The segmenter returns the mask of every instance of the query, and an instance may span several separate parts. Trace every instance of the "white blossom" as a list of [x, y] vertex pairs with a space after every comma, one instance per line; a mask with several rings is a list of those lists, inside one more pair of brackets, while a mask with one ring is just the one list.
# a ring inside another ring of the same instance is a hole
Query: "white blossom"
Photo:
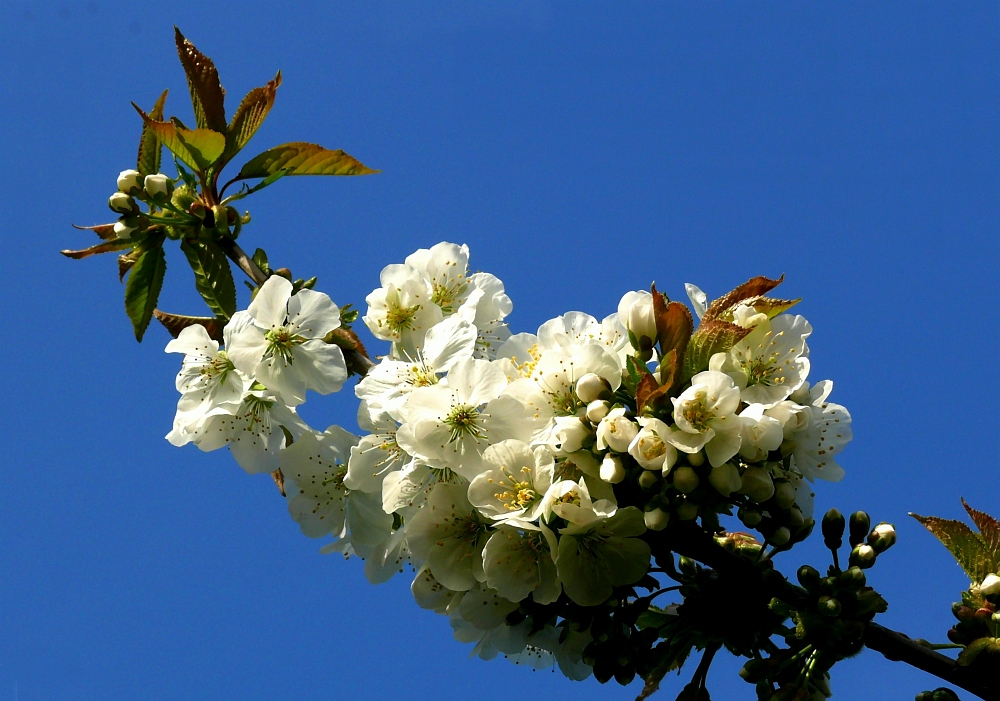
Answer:
[[247, 310], [247, 324], [234, 335], [226, 350], [236, 367], [280, 395], [288, 405], [293, 406], [304, 402], [307, 389], [326, 394], [339, 390], [348, 376], [343, 354], [339, 346], [323, 341], [324, 336], [340, 326], [339, 310], [327, 295], [306, 289], [292, 295], [292, 283], [275, 274], [266, 281]]
[[383, 340], [393, 341], [393, 359], [413, 359], [421, 349], [426, 332], [444, 318], [440, 307], [432, 301], [433, 291], [431, 286], [417, 270], [410, 266], [397, 264], [384, 267], [380, 277], [382, 287], [367, 295], [368, 312], [362, 319], [373, 335]]
[[677, 461], [677, 449], [667, 441], [672, 431], [663, 421], [650, 417], [639, 417], [637, 420], [641, 428], [632, 440], [628, 447], [628, 452], [645, 470], [660, 470], [665, 476]]
[[640, 343], [643, 338], [648, 339], [647, 343], [651, 346], [656, 340], [658, 336], [656, 326], [652, 293], [645, 291], [633, 291], [625, 294], [621, 299], [618, 306], [618, 318], [632, 336]]
[[637, 434], [639, 429], [635, 422], [626, 416], [626, 409], [619, 407], [610, 411], [600, 422], [596, 430], [596, 445], [599, 450], [609, 449], [616, 452], [623, 453], [628, 452], [630, 444]]
[[411, 519], [407, 529], [407, 540], [414, 556], [425, 561], [439, 582], [448, 588], [457, 591], [466, 591], [485, 580], [482, 557], [482, 551], [489, 537], [486, 522], [468, 500], [464, 485], [442, 484], [435, 485], [424, 505]]
[[547, 446], [538, 446], [533, 449], [521, 441], [506, 440], [490, 446], [484, 451], [483, 459], [487, 469], [472, 480], [468, 492], [469, 499], [483, 514], [495, 520], [504, 521], [515, 519], [534, 522], [541, 514], [543, 499], [553, 480], [554, 459]]
[[483, 556], [486, 584], [507, 600], [519, 602], [531, 594], [535, 603], [546, 604], [555, 602], [562, 591], [552, 554], [556, 547], [556, 537], [545, 525], [536, 526], [526, 522], [513, 521], [501, 526], [492, 534], [483, 551]]
[[673, 398], [675, 428], [667, 440], [677, 449], [686, 453], [695, 453], [704, 448], [711, 464], [716, 466], [726, 462], [738, 452], [741, 444], [741, 423], [735, 412], [740, 402], [740, 392], [729, 376], [720, 372], [708, 370], [695, 375], [691, 380], [691, 386], [678, 397]]

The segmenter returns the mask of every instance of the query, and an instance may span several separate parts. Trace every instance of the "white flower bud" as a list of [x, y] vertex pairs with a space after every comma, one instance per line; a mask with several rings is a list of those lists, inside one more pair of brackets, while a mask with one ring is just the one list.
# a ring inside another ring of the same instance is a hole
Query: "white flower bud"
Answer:
[[746, 495], [752, 500], [758, 503], [765, 502], [773, 496], [775, 489], [771, 475], [764, 468], [750, 466], [742, 476], [742, 486], [738, 492]]
[[138, 230], [138, 227], [129, 226], [120, 220], [114, 225], [114, 232], [117, 238], [122, 239], [130, 239], [134, 233]]
[[586, 410], [586, 416], [588, 420], [595, 424], [599, 423], [610, 412], [610, 403], [604, 400], [594, 400], [587, 405]]
[[581, 401], [587, 404], [599, 399], [609, 388], [606, 382], [600, 376], [595, 373], [586, 373], [577, 380], [576, 387], [576, 391], [577, 395]]
[[893, 545], [896, 541], [896, 533], [894, 528], [891, 524], [883, 522], [877, 525], [872, 531], [867, 540], [869, 545], [873, 547], [877, 553], [883, 552]]
[[690, 501], [685, 501], [678, 506], [676, 510], [679, 520], [688, 521], [697, 518], [698, 512], [698, 506]]
[[732, 493], [740, 489], [742, 482], [739, 472], [735, 465], [728, 463], [723, 464], [713, 468], [708, 478], [710, 483], [722, 496], [727, 497]]
[[850, 565], [859, 567], [863, 569], [871, 567], [875, 562], [877, 555], [876, 551], [870, 546], [866, 544], [859, 544], [854, 547], [851, 553], [849, 560]]
[[169, 197], [173, 188], [173, 184], [170, 178], [162, 173], [146, 175], [144, 182], [144, 188], [147, 195], [154, 199], [164, 199]]
[[142, 189], [142, 175], [136, 170], [125, 170], [120, 173], [117, 179], [117, 185], [120, 192], [127, 194], [132, 194]]
[[131, 214], [135, 207], [135, 203], [132, 197], [122, 192], [115, 192], [109, 199], [109, 208], [113, 211], [119, 214]]
[[591, 432], [587, 425], [577, 417], [571, 416], [569, 417], [556, 417], [556, 423], [555, 438], [559, 444], [559, 448], [562, 452], [571, 453], [581, 450], [582, 446], [584, 440], [591, 436]]
[[608, 415], [601, 420], [596, 430], [597, 447], [600, 451], [609, 448], [613, 451], [621, 453], [627, 452], [630, 444], [639, 431], [637, 424], [625, 416], [625, 408], [611, 410]]
[[1000, 593], [1000, 577], [996, 574], [988, 574], [980, 586], [980, 593], [984, 596], [992, 596]]
[[789, 509], [795, 502], [797, 488], [790, 482], [785, 480], [781, 480], [774, 484], [775, 490], [774, 499], [778, 507], [782, 509]]
[[672, 472], [673, 478], [673, 485], [679, 492], [687, 494], [695, 490], [700, 485], [700, 480], [698, 476], [692, 468], [687, 466], [676, 467]]
[[619, 483], [626, 477], [626, 471], [620, 458], [614, 456], [608, 455], [604, 459], [601, 465], [600, 472], [600, 476], [603, 481], [613, 484]]
[[766, 541], [775, 546], [783, 546], [789, 542], [791, 535], [789, 529], [785, 527], [779, 527]]
[[670, 520], [670, 513], [657, 508], [644, 513], [644, 520], [647, 528], [654, 531], [660, 531], [666, 528]]
[[619, 320], [635, 338], [637, 342], [641, 343], [640, 339], [645, 338], [654, 341], [657, 337], [653, 300], [651, 293], [644, 291], [628, 292], [621, 300], [618, 307]]

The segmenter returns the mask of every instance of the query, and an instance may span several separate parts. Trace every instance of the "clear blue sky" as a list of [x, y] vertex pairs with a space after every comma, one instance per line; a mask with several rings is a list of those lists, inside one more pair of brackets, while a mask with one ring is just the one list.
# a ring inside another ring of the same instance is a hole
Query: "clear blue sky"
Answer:
[[[242, 93], [284, 71], [277, 105], [249, 151], [300, 139], [346, 150], [383, 173], [368, 178], [284, 180], [251, 200], [243, 247], [266, 246], [273, 262], [311, 277], [338, 302], [362, 304], [383, 266], [442, 239], [470, 244], [473, 267], [498, 274], [515, 303], [511, 327], [521, 332], [570, 309], [609, 314], [623, 292], [656, 284], [675, 298], [688, 280], [716, 296], [755, 274], [786, 275], [783, 293], [804, 299], [798, 310], [812, 322], [812, 377], [835, 380], [834, 400], [850, 407], [857, 437], [841, 457], [848, 477], [818, 490], [817, 508], [863, 509], [898, 526], [900, 540], [869, 577], [891, 604], [881, 623], [942, 642], [964, 577], [944, 550], [905, 513], [959, 516], [961, 495], [982, 510], [1000, 513], [997, 480], [998, 215], [1000, 211], [1000, 5], [994, 2], [697, 3], [413, 2], [194, 3], [8, 2], [0, 3], [0, 160], [7, 174], [0, 206], [8, 381], [2, 412], [9, 442], [0, 499], [0, 700], [138, 699], [531, 698], [629, 699], [638, 691], [466, 658], [469, 648], [453, 640], [446, 620], [414, 606], [404, 577], [375, 588], [364, 582], [359, 562], [317, 554], [318, 544], [301, 536], [267, 476], [247, 477], [226, 454], [173, 449], [163, 438], [172, 421], [177, 357], [163, 354], [167, 333], [154, 327], [140, 347], [131, 337], [113, 255], [74, 263], [56, 252], [91, 244], [91, 235], [68, 226], [111, 220], [105, 203], [120, 170], [133, 166], [140, 124], [128, 101], [148, 107], [168, 87], [167, 113], [191, 114], [171, 32], [175, 22], [219, 67], [232, 111]], [[937, 681], [868, 651], [835, 669], [834, 691], [840, 699], [905, 701]], [[202, 313], [182, 257], [173, 250], [162, 306], [177, 312]], [[303, 408], [312, 425], [353, 424], [353, 398], [349, 392]], [[724, 659], [709, 682], [715, 699], [752, 699], [754, 689], [733, 676], [738, 665]], [[784, 565], [829, 562], [816, 544], [798, 549]], [[674, 678], [661, 698], [673, 699], [682, 683]]]

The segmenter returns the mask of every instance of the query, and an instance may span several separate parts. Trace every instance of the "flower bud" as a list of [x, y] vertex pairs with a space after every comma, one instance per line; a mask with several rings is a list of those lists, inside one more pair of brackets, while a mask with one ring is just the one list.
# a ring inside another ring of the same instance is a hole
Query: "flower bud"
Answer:
[[588, 426], [578, 418], [574, 416], [568, 417], [558, 417], [556, 420], [556, 428], [554, 434], [560, 450], [566, 453], [573, 453], [581, 450], [583, 442], [591, 436], [591, 431]]
[[705, 456], [703, 451], [698, 451], [698, 452], [686, 455], [688, 463], [693, 467], [698, 467], [705, 463]]
[[839, 576], [840, 583], [846, 588], [850, 590], [859, 590], [866, 585], [866, 577], [863, 571], [858, 566], [853, 566], [842, 572]]
[[116, 237], [120, 239], [130, 239], [139, 228], [138, 226], [131, 226], [127, 224], [122, 220], [119, 220], [114, 226], [114, 232]]
[[586, 373], [577, 380], [576, 387], [576, 391], [577, 395], [582, 402], [589, 404], [594, 401], [600, 399], [604, 393], [611, 391], [605, 380], [595, 373]]
[[670, 520], [670, 514], [662, 509], [657, 508], [644, 513], [644, 520], [647, 528], [654, 531], [660, 531], [666, 528]]
[[849, 532], [850, 530], [849, 542], [851, 546], [858, 545], [864, 541], [871, 528], [869, 515], [862, 511], [858, 511], [851, 515], [849, 522]]
[[868, 543], [879, 555], [893, 545], [896, 541], [896, 533], [894, 527], [890, 524], [883, 522], [876, 526], [866, 539]]
[[780, 527], [769, 537], [767, 538], [767, 542], [775, 546], [779, 547], [787, 544], [791, 537], [791, 534], [788, 528], [784, 527]]
[[169, 199], [173, 189], [173, 183], [169, 177], [163, 174], [159, 173], [146, 176], [144, 182], [144, 190], [149, 197], [156, 201], [165, 201]]
[[793, 532], [797, 532], [805, 524], [805, 519], [800, 509], [793, 505], [787, 512], [787, 525]]
[[813, 590], [818, 589], [821, 577], [819, 572], [814, 568], [808, 565], [802, 565], [797, 572], [797, 579], [802, 586], [808, 590]]
[[120, 173], [117, 179], [117, 184], [119, 191], [125, 194], [137, 194], [142, 188], [141, 174], [136, 170], [125, 170]]
[[686, 494], [695, 490], [700, 485], [700, 480], [698, 476], [691, 467], [683, 466], [675, 468], [672, 472], [674, 488], [680, 492]]
[[774, 482], [775, 492], [773, 498], [777, 506], [782, 509], [788, 509], [795, 503], [796, 489], [792, 483], [786, 480], [778, 480]]
[[864, 544], [857, 544], [853, 549], [850, 555], [849, 562], [851, 566], [856, 566], [862, 569], [870, 568], [876, 561], [877, 554], [871, 546]]
[[136, 209], [135, 202], [131, 196], [121, 192], [115, 192], [109, 199], [109, 208], [116, 213], [125, 215], [132, 214]]
[[613, 484], [619, 483], [626, 477], [626, 471], [622, 463], [621, 459], [615, 456], [609, 455], [604, 458], [601, 465], [600, 472], [600, 476], [603, 481]]
[[996, 574], [988, 574], [979, 587], [980, 593], [984, 596], [993, 596], [1000, 593], [1000, 577]]
[[623, 453], [627, 452], [630, 444], [639, 431], [637, 424], [625, 416], [625, 408], [611, 410], [600, 422], [596, 430], [597, 448], [602, 450], [608, 448], [616, 452]]
[[759, 525], [763, 518], [762, 512], [742, 507], [740, 507], [737, 513], [737, 515], [741, 522], [749, 528], [754, 528]]
[[655, 486], [660, 476], [656, 472], [644, 470], [637, 480], [640, 487], [646, 490], [650, 489]]
[[[627, 292], [621, 300], [618, 307], [619, 319], [639, 345], [634, 347], [638, 350], [644, 346], [648, 348], [657, 338], [657, 332], [652, 295], [647, 291]], [[648, 339], [644, 345], [642, 339]]]
[[842, 607], [839, 601], [835, 598], [828, 596], [820, 596], [818, 602], [818, 609], [821, 614], [831, 617], [836, 617], [841, 613]]
[[586, 416], [588, 420], [597, 425], [602, 419], [606, 417], [610, 410], [610, 403], [604, 400], [594, 400], [587, 405], [586, 410]]
[[824, 516], [822, 522], [822, 531], [826, 547], [832, 550], [839, 549], [843, 543], [843, 537], [846, 526], [846, 520], [842, 513], [838, 510], [834, 508], [828, 511]]
[[676, 511], [679, 518], [684, 521], [688, 521], [697, 518], [699, 509], [697, 505], [689, 501], [685, 501], [677, 507]]
[[759, 503], [767, 501], [773, 496], [775, 489], [771, 475], [765, 470], [759, 467], [752, 466], [746, 469], [742, 476], [742, 485], [739, 491], [742, 494], [746, 495], [753, 501]]
[[740, 489], [742, 485], [742, 481], [736, 466], [730, 463], [725, 463], [716, 467], [712, 468], [708, 478], [710, 483], [722, 496], [727, 497], [732, 493]]

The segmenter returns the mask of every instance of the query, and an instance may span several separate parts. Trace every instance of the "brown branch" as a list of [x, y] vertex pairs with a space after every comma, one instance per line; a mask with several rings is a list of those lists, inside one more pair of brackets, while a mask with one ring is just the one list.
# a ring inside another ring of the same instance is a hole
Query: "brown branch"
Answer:
[[[773, 596], [792, 604], [803, 596], [802, 590], [774, 571], [762, 570], [749, 561], [725, 550], [693, 522], [682, 522], [671, 526], [658, 534], [651, 534], [649, 539], [655, 553], [662, 548], [701, 562], [725, 576], [736, 578], [741, 582], [741, 589], [747, 597], [768, 600]], [[918, 643], [901, 633], [872, 622], [867, 624], [864, 640], [865, 646], [882, 654], [889, 660], [903, 662], [989, 701], [1000, 699], [1000, 678], [995, 674], [986, 674], [983, 670], [960, 666], [956, 661]]]

